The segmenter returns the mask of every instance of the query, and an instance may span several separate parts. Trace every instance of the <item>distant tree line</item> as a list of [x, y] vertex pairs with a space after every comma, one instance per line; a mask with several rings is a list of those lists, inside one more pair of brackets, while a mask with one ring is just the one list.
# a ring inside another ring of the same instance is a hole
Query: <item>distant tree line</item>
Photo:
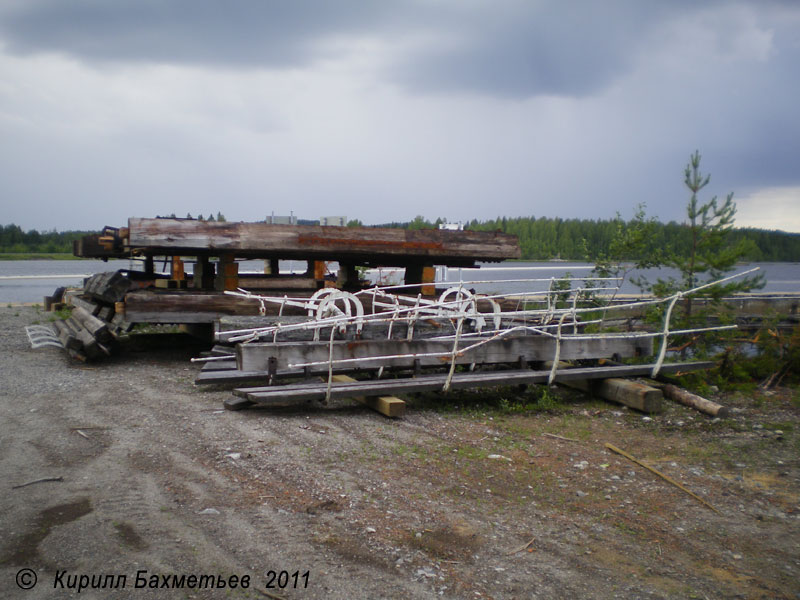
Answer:
[[[634, 220], [626, 221], [620, 218], [601, 220], [532, 217], [502, 218], [484, 221], [472, 220], [465, 225], [465, 229], [476, 231], [497, 231], [518, 236], [522, 259], [533, 260], [565, 259], [594, 261], [596, 257], [608, 254], [612, 243], [626, 229], [635, 225]], [[731, 231], [729, 238], [731, 244], [736, 245], [743, 241], [748, 242], [748, 250], [743, 258], [750, 261], [773, 262], [800, 262], [800, 234], [750, 228], [738, 228]], [[672, 221], [668, 223], [653, 222], [652, 227], [644, 244], [647, 254], [670, 254], [679, 256], [685, 253], [690, 246], [692, 233], [688, 225]], [[441, 217], [431, 222], [418, 215], [413, 221], [385, 223], [377, 227], [417, 229], [434, 228], [447, 221]], [[642, 256], [630, 255], [621, 258], [635, 260]]]
[[[467, 229], [478, 231], [498, 231], [518, 236], [523, 260], [546, 260], [555, 258], [593, 261], [595, 257], [607, 254], [620, 229], [632, 226], [634, 222], [617, 219], [600, 220], [523, 217], [514, 218], [498, 217], [497, 219], [484, 221], [472, 220], [466, 225]], [[745, 260], [769, 262], [800, 262], [800, 234], [748, 228], [736, 228], [730, 234], [731, 243], [737, 244], [742, 240], [751, 242]], [[33, 230], [25, 232], [18, 225], [0, 226], [0, 253], [72, 253], [72, 241], [93, 232], [88, 231], [40, 232]], [[688, 226], [674, 222], [666, 224], [655, 222], [645, 242], [646, 250], [659, 251], [680, 255], [690, 247], [691, 232]], [[431, 222], [419, 216], [410, 222], [395, 222], [377, 225], [381, 227], [417, 229], [435, 228], [447, 221], [441, 217]], [[219, 213], [202, 220], [225, 221], [224, 215]], [[352, 220], [347, 225], [360, 226], [360, 221]], [[635, 260], [640, 256], [625, 256], [624, 259]]]
[[43, 232], [32, 230], [25, 232], [18, 226], [14, 224], [0, 226], [0, 253], [72, 253], [72, 247], [73, 241], [93, 232], [89, 231], [67, 231], [59, 232], [55, 230]]
[[[216, 218], [213, 213], [209, 213], [208, 217], [204, 217], [201, 212], [197, 217], [192, 217], [191, 213], [187, 213], [187, 214], [184, 220], [199, 220], [204, 221], [215, 222], [213, 221], [225, 222], [226, 220], [224, 216], [221, 212], [218, 212]], [[178, 218], [175, 213], [172, 213], [168, 215], [157, 215], [156, 218], [169, 218], [174, 219]]]
[[[500, 231], [518, 236], [522, 257], [531, 260], [544, 260], [555, 258], [574, 260], [592, 260], [607, 253], [621, 226], [623, 231], [633, 223], [619, 219], [597, 220], [523, 217], [510, 219], [503, 217], [483, 222], [471, 220], [468, 229], [480, 231]], [[745, 260], [767, 262], [800, 262], [800, 234], [749, 228], [737, 228], [730, 231], [729, 242], [735, 246], [747, 241], [747, 252], [742, 256]], [[644, 241], [645, 251], [650, 255], [659, 253], [678, 256], [684, 255], [691, 246], [692, 233], [689, 225], [673, 222], [665, 223], [654, 222], [648, 238]], [[635, 260], [641, 256], [623, 256], [624, 259]]]

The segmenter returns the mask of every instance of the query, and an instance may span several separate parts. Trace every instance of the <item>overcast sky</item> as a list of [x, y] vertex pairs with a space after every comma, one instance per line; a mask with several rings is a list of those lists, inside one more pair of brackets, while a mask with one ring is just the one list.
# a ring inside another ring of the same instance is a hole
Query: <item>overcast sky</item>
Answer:
[[425, 217], [458, 220], [521, 216], [600, 218], [631, 217], [638, 203], [647, 203], [647, 213], [664, 221], [684, 221], [687, 198], [682, 174], [691, 153], [698, 149], [711, 182], [701, 200], [734, 192], [738, 207], [737, 225], [800, 231], [800, 2], [791, 1], [459, 0], [356, 1], [348, 0], [0, 0], [0, 224], [16, 223], [25, 229], [88, 229], [125, 225], [128, 217], [222, 213], [230, 220], [260, 220], [272, 213], [310, 219], [339, 214], [371, 224]]

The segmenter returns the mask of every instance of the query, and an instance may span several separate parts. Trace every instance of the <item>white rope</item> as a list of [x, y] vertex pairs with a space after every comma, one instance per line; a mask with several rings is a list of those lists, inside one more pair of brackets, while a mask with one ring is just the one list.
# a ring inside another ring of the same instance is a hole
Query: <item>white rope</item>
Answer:
[[657, 360], [651, 373], [651, 378], [656, 378], [660, 370], [664, 360], [668, 343], [669, 325], [672, 311], [675, 305], [682, 296], [680, 293], [674, 296], [669, 304], [664, 319], [664, 323], [661, 344]]
[[568, 313], [563, 313], [560, 318], [556, 335], [556, 344], [553, 362], [550, 373], [548, 377], [548, 385], [552, 385], [555, 379], [560, 359], [562, 332], [562, 327], [564, 320]]
[[329, 364], [326, 392], [324, 403], [326, 406], [330, 400], [332, 383], [333, 371], [333, 347], [334, 337], [336, 329], [331, 327], [331, 331], [329, 343], [329, 355], [328, 366]]
[[456, 359], [458, 352], [458, 345], [464, 319], [463, 318], [459, 318], [454, 341], [453, 350], [450, 359], [450, 368], [446, 379], [442, 389], [442, 391], [446, 394], [449, 390], [456, 365]]

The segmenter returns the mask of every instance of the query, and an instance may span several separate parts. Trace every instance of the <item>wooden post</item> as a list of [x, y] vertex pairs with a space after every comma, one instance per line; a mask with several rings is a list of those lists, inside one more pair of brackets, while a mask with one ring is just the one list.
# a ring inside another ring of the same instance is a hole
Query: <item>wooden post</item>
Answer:
[[339, 270], [337, 276], [337, 287], [341, 289], [358, 289], [359, 278], [357, 268], [352, 264], [347, 264], [339, 263]]
[[202, 290], [213, 288], [214, 277], [213, 276], [213, 271], [208, 256], [198, 256], [193, 271], [193, 288]]
[[327, 268], [327, 263], [324, 261], [309, 261], [311, 270], [313, 273], [313, 278], [318, 281], [324, 280]]
[[264, 259], [264, 274], [277, 276], [280, 274], [279, 265], [279, 259]]
[[[371, 396], [367, 397], [354, 397], [355, 400], [388, 417], [400, 417], [404, 415], [405, 411], [405, 402], [401, 399], [391, 396]], [[346, 375], [333, 375], [332, 380], [338, 383], [351, 383], [357, 381]]]
[[145, 274], [151, 279], [154, 275], [154, 259], [153, 255], [148, 254], [145, 258], [144, 269]]
[[218, 291], [235, 290], [239, 287], [238, 278], [238, 265], [233, 254], [227, 253], [220, 255], [217, 265], [217, 276], [215, 280], [215, 289]]
[[432, 266], [425, 265], [422, 269], [421, 283], [426, 284], [432, 284], [430, 285], [425, 285], [421, 286], [421, 293], [426, 296], [433, 296], [436, 294], [435, 285], [436, 269]]
[[[415, 285], [416, 289], [413, 291], [418, 291], [427, 296], [431, 296], [435, 295], [435, 269], [432, 265], [410, 264], [405, 266], [405, 272], [404, 283], [408, 285]], [[431, 284], [429, 285], [418, 285], [420, 284]]]
[[185, 276], [184, 261], [178, 256], [171, 256], [171, 279], [176, 280], [184, 280]]

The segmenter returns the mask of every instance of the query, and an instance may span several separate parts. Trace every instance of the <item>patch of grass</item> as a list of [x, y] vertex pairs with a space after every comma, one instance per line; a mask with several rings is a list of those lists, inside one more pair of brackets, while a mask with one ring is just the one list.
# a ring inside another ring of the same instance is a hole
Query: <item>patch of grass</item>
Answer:
[[59, 320], [64, 320], [68, 319], [71, 315], [73, 307], [65, 305], [60, 309], [49, 314], [48, 320], [52, 322]]
[[27, 252], [22, 252], [18, 253], [0, 253], [0, 260], [82, 260], [87, 260], [70, 253], [49, 253]]
[[480, 416], [513, 415], [527, 413], [559, 411], [564, 407], [558, 392], [542, 385], [521, 386], [502, 386], [486, 389], [458, 390], [446, 394], [436, 393], [422, 393], [413, 400], [414, 408], [434, 410], [441, 413], [454, 413], [474, 418]]
[[420, 446], [415, 444], [411, 446], [408, 446], [404, 444], [398, 444], [391, 448], [391, 452], [396, 455], [401, 457], [418, 458], [424, 453], [424, 449]]
[[763, 426], [764, 429], [773, 430], [780, 430], [784, 432], [790, 432], [794, 430], [794, 426], [792, 422], [782, 422], [764, 423]]
[[460, 446], [452, 449], [455, 456], [459, 458], [471, 460], [481, 460], [486, 459], [489, 454], [487, 450], [470, 446]]

